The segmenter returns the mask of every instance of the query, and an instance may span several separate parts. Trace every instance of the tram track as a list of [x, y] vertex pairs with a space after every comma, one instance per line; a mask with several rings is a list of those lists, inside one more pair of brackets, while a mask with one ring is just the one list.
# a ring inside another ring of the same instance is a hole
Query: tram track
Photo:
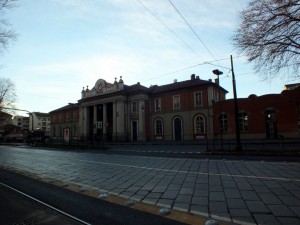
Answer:
[[[187, 224], [175, 220], [145, 212], [90, 196], [45, 182], [40, 181], [31, 177], [25, 176], [15, 172], [0, 168], [0, 225], [50, 225], [55, 224], [74, 225], [91, 224], [95, 225], [99, 224], [104, 225], [150, 225], [154, 224], [161, 225], [182, 225]], [[21, 211], [15, 210], [19, 207], [22, 207]], [[51, 216], [51, 211], [56, 214]], [[9, 205], [11, 209], [7, 206]]]
[[[21, 196], [27, 198], [23, 201], [32, 201], [37, 203], [43, 206], [43, 208], [46, 207], [46, 209], [50, 209], [50, 211], [52, 210], [56, 213], [68, 218], [69, 219], [65, 219], [70, 223], [68, 224], [75, 224], [92, 225], [91, 223], [87, 222], [76, 217], [51, 205], [50, 205], [45, 202], [34, 197], [6, 184], [0, 181], [0, 185], [5, 188], [9, 189], [9, 190], [14, 192]], [[41, 219], [36, 217], [32, 217], [28, 216], [27, 218], [24, 218], [14, 224], [41, 224], [45, 224], [45, 222], [41, 221]], [[57, 220], [57, 218], [61, 218], [61, 216], [55, 215], [55, 219]], [[42, 220], [49, 221], [49, 218], [42, 218]], [[48, 213], [47, 217], [51, 217]], [[43, 209], [41, 210], [45, 211], [47, 210]], [[49, 210], [48, 211], [49, 214]]]

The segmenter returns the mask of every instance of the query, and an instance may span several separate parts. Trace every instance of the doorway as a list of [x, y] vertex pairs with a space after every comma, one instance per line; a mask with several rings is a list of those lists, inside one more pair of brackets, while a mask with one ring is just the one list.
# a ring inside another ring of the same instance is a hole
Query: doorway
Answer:
[[176, 141], [181, 141], [182, 139], [182, 121], [181, 119], [177, 117], [177, 118], [174, 119], [173, 123], [174, 131], [173, 129], [174, 139]]
[[131, 129], [132, 133], [131, 131], [132, 137], [132, 141], [137, 141], [138, 137], [138, 124], [136, 120], [132, 121], [132, 131]]

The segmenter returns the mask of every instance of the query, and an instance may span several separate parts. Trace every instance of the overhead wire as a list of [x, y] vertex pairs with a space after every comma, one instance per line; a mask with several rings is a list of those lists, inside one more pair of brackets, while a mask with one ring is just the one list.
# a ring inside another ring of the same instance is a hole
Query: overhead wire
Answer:
[[212, 57], [215, 61], [216, 59], [215, 57], [209, 49], [201, 39], [199, 36], [192, 27], [182, 14], [180, 12], [172, 2], [173, 1], [169, 0], [169, 2], [173, 7], [175, 10], [180, 16], [187, 25], [195, 35], [197, 38], [209, 53]]
[[146, 10], [160, 23], [170, 32], [178, 39], [188, 48], [192, 51], [202, 60], [205, 60], [190, 46], [178, 35], [161, 20], [158, 16], [154, 13], [144, 4], [139, 0], [136, 1]]
[[[157, 76], [151, 78], [146, 80], [141, 81], [144, 82], [160, 78], [166, 76], [176, 73], [189, 69], [203, 65], [209, 64], [211, 65], [215, 65], [211, 63], [216, 62], [227, 60], [231, 58], [222, 58], [224, 59], [219, 59], [211, 61], [207, 61], [191, 66], [187, 67], [171, 72], [167, 73]], [[226, 67], [225, 67], [223, 68], [230, 69]]]

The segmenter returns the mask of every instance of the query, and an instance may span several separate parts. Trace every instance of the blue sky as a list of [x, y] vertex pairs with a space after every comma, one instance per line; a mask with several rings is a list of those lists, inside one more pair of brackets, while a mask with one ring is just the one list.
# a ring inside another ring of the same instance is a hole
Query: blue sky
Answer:
[[[232, 85], [229, 56], [233, 55], [238, 97], [246, 97], [254, 93], [258, 95], [281, 92], [285, 84], [300, 81], [292, 81], [285, 78], [278, 78], [271, 81], [265, 81], [255, 73], [245, 57], [240, 57], [239, 52], [235, 52], [230, 39], [239, 21], [238, 13], [247, 6], [248, 0], [170, 0], [199, 36], [197, 37], [190, 29], [168, 0], [41, 0], [37, 1], [29, 0], [21, 0], [18, 5], [6, 14], [13, 28], [19, 35], [18, 39], [1, 57], [0, 77], [10, 78], [16, 85], [18, 99], [16, 103], [17, 108], [33, 111], [48, 112], [80, 99], [82, 87], [86, 86], [93, 87], [96, 81], [101, 78], [113, 83], [115, 77], [122, 76], [125, 84], [130, 85], [140, 82], [143, 86], [158, 85], [172, 83], [174, 79], [181, 81], [189, 79], [191, 74], [195, 74], [206, 80], [216, 78], [212, 73], [212, 69], [218, 69], [224, 72], [220, 81], [222, 86], [229, 91], [227, 98], [232, 98]], [[210, 64], [202, 64], [216, 59], [226, 59]]]

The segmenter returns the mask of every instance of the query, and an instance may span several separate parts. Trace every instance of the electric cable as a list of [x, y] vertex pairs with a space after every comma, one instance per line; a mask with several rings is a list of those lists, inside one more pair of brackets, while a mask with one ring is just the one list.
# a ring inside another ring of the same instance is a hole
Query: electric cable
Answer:
[[202, 60], [204, 59], [190, 46], [178, 35], [170, 28], [156, 15], [145, 5], [139, 0], [136, 1], [145, 9], [158, 21], [170, 32], [178, 39], [188, 48], [192, 51]]

